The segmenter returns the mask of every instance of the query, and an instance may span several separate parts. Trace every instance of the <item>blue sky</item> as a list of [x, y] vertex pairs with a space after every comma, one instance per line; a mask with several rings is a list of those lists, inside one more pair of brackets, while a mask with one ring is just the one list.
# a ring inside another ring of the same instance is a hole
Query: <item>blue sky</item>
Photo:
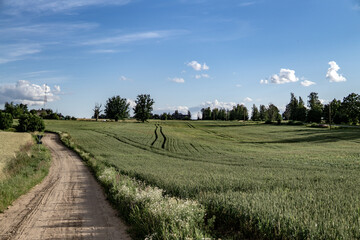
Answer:
[[190, 110], [195, 117], [201, 107], [228, 107], [241, 102], [247, 106], [273, 103], [281, 109], [288, 103], [292, 92], [306, 100], [310, 92], [318, 92], [320, 98], [326, 102], [334, 98], [341, 99], [352, 92], [359, 93], [360, 85], [359, 51], [360, 47], [360, 1], [351, 0], [209, 0], [40, 0], [2, 0], [0, 4], [0, 107], [7, 101], [27, 103], [32, 108], [43, 107], [45, 88], [43, 84], [47, 84], [47, 107], [64, 114], [79, 117], [90, 117], [95, 103], [105, 104], [109, 97], [119, 95], [133, 102], [138, 94], [150, 94], [155, 101], [154, 109], [156, 113]]

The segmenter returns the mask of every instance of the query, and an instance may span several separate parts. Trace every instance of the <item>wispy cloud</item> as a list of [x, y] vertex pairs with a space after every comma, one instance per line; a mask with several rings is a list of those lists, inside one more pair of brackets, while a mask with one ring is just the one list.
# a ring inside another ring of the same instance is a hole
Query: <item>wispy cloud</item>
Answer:
[[134, 81], [132, 79], [125, 76], [120, 76], [119, 80], [122, 81]]
[[170, 79], [172, 82], [179, 83], [185, 83], [185, 82], [184, 78], [172, 78]]
[[31, 55], [41, 52], [42, 48], [43, 47], [39, 44], [5, 44], [0, 46], [0, 64], [2, 64], [10, 62], [24, 59]]
[[25, 12], [30, 12], [40, 14], [38, 13], [43, 13], [47, 14], [52, 13], [68, 11], [85, 7], [96, 6], [119, 5], [117, 6], [125, 5], [133, 1], [131, 0], [50, 0], [52, 1], [44, 0], [15, 0], [17, 1], [11, 0], [4, 0], [3, 3], [7, 11], [6, 12], [10, 14], [17, 14]]
[[145, 40], [157, 39], [161, 39], [176, 35], [182, 34], [185, 32], [183, 31], [170, 30], [168, 31], [155, 31], [141, 32], [137, 33], [120, 35], [113, 37], [100, 38], [87, 41], [85, 41], [81, 44], [86, 45], [102, 45], [106, 44], [117, 45], [128, 43]]
[[253, 1], [246, 1], [248, 2], [243, 2], [238, 4], [239, 7], [247, 7], [255, 4], [257, 2]]
[[301, 85], [305, 87], [308, 87], [312, 85], [315, 85], [317, 83], [307, 80], [303, 80], [302, 82], [301, 80]]

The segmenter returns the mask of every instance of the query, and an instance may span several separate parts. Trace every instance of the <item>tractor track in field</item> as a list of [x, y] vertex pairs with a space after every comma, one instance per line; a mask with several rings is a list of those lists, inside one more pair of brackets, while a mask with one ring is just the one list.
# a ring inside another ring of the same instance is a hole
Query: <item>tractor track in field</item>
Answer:
[[160, 132], [164, 139], [164, 140], [161, 147], [164, 149], [165, 149], [165, 146], [167, 139], [164, 133], [163, 134], [163, 129], [161, 125], [160, 128]]
[[153, 146], [157, 140], [158, 139], [157, 128], [158, 130], [158, 125], [154, 125], [156, 126], [154, 133], [155, 133], [155, 139], [151, 144], [151, 146]]
[[52, 156], [52, 163], [48, 174], [42, 182], [34, 187], [26, 194], [17, 199], [4, 213], [0, 214], [0, 240], [17, 239], [131, 239], [126, 232], [127, 228], [117, 216], [116, 212], [109, 204], [106, 199], [102, 189], [78, 155], [64, 146], [57, 135], [53, 134], [46, 134], [43, 140], [44, 144], [50, 149]]
[[[168, 157], [182, 160], [187, 161], [197, 162], [201, 162], [219, 165], [238, 166], [244, 166], [244, 164], [230, 163], [232, 164], [222, 162], [220, 163], [204, 160], [200, 161], [196, 158], [191, 157], [182, 155], [174, 154], [164, 149], [166, 152], [159, 150], [161, 149], [155, 148], [145, 147], [136, 142], [124, 137], [121, 138], [108, 133], [103, 132], [95, 130], [90, 130], [92, 131], [113, 138], [119, 142], [137, 148], [141, 149], [145, 151], [164, 156]], [[210, 154], [214, 153], [210, 151], [208, 147], [207, 149], [201, 145], [199, 145], [204, 151], [205, 152], [209, 154]], [[112, 166], [116, 168], [116, 167], [117, 166], [113, 165]]]

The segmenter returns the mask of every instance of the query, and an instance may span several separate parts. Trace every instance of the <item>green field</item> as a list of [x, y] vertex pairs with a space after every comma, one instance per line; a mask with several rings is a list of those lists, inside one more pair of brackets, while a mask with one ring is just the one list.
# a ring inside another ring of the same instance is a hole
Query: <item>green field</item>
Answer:
[[360, 239], [360, 131], [356, 129], [341, 129], [331, 130], [297, 126], [253, 124], [234, 122], [190, 121], [153, 121], [149, 123], [121, 122], [45, 121], [47, 130], [67, 132], [71, 135], [75, 143], [94, 156], [96, 160], [115, 167], [122, 173], [163, 189], [168, 195], [196, 200], [205, 206], [209, 218], [215, 215], [214, 235], [238, 238], [327, 239]]

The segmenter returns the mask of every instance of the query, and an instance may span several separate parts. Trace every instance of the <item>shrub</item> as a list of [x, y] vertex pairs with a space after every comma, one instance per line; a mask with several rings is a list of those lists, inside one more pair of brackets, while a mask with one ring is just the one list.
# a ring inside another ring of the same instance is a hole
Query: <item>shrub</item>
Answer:
[[26, 132], [30, 131], [31, 132], [38, 131], [42, 131], [45, 129], [45, 125], [43, 119], [40, 117], [36, 115], [32, 114], [23, 114], [19, 119], [19, 123], [17, 127], [17, 130], [21, 132]]
[[13, 123], [13, 119], [12, 115], [8, 113], [0, 112], [0, 128], [1, 130], [5, 130], [11, 128]]

